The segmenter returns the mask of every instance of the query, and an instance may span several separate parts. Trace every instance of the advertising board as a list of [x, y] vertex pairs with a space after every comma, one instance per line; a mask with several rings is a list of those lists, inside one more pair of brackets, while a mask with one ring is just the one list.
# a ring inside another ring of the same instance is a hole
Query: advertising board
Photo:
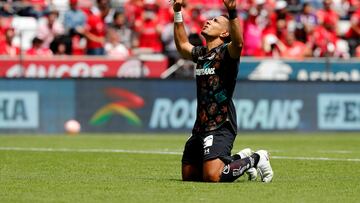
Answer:
[[37, 92], [29, 91], [0, 91], [0, 128], [5, 129], [28, 128], [38, 128], [39, 124], [39, 100]]
[[150, 60], [148, 59], [144, 61], [136, 58], [132, 58], [125, 61], [121, 61], [113, 58], [101, 58], [79, 57], [68, 57], [44, 58], [30, 58], [26, 57], [21, 60], [17, 58], [0, 59], [0, 78], [16, 78], [20, 77], [31, 78], [138, 78], [142, 77], [149, 78], [160, 78], [160, 76], [167, 68], [167, 59], [163, 57], [155, 60]]
[[[190, 132], [196, 118], [196, 90], [194, 81], [188, 80], [165, 81], [161, 80], [140, 81], [132, 80], [125, 81], [82, 81], [77, 83], [77, 117], [83, 124], [83, 130], [91, 132]], [[360, 85], [356, 83], [338, 83], [271, 82], [238, 82], [233, 100], [237, 111], [237, 123], [240, 131], [300, 131], [337, 130], [357, 130], [359, 125], [358, 118], [360, 114], [356, 113], [359, 105], [359, 99], [355, 92], [360, 92]], [[323, 110], [329, 104], [324, 101], [324, 93], [340, 94], [335, 98], [342, 100], [345, 106], [343, 111], [348, 113], [343, 119], [357, 120], [352, 125], [338, 122], [338, 125], [324, 124], [322, 118]], [[341, 99], [344, 93], [346, 99]], [[334, 128], [329, 128], [325, 126], [330, 125]]]

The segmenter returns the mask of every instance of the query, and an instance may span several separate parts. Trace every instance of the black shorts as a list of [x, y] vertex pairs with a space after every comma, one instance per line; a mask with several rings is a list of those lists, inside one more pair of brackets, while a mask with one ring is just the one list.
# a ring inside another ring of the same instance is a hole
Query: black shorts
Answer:
[[193, 134], [186, 142], [183, 154], [182, 161], [183, 164], [189, 164], [201, 166], [204, 161], [210, 160], [218, 158], [222, 160], [226, 164], [230, 163], [232, 160], [231, 156], [231, 152], [236, 135], [226, 124], [220, 128], [216, 130], [204, 133], [205, 134]]

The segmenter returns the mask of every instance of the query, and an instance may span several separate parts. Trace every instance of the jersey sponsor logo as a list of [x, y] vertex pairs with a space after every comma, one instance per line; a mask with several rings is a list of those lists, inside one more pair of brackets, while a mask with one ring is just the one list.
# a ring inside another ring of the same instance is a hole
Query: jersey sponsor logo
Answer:
[[205, 139], [204, 137], [203, 144], [203, 148], [205, 148], [209, 147], [213, 145], [213, 135], [211, 135], [207, 136]]
[[207, 68], [205, 69], [196, 69], [196, 71], [195, 71], [197, 76], [208, 75], [214, 75], [215, 73], [215, 68]]
[[203, 56], [201, 56], [200, 55], [199, 60], [205, 60], [203, 59], [209, 60], [213, 60], [215, 58], [216, 54], [217, 53], [212, 53], [212, 55], [207, 57]]
[[129, 91], [123, 89], [117, 88], [109, 88], [105, 90], [105, 94], [110, 98], [115, 98], [116, 101], [105, 105], [95, 112], [90, 121], [90, 124], [95, 125], [102, 125], [108, 122], [113, 116], [117, 114], [123, 116], [126, 120], [128, 124], [135, 126], [142, 126], [142, 121], [131, 109], [144, 107], [144, 102], [143, 98]]

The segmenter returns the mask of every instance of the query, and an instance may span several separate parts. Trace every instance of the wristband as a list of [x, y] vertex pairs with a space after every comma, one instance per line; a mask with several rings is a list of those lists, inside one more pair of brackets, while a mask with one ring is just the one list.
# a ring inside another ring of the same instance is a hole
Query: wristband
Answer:
[[230, 9], [232, 10], [228, 10], [229, 18], [231, 20], [235, 19], [236, 17], [237, 19], [237, 10], [235, 9]]
[[179, 12], [174, 12], [174, 22], [177, 23], [183, 22], [183, 19], [182, 14], [179, 10]]

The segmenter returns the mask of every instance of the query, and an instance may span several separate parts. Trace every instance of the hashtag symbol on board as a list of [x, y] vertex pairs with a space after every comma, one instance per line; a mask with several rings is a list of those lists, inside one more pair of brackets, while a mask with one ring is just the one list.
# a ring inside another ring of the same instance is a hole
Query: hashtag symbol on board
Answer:
[[339, 111], [340, 107], [339, 102], [330, 102], [325, 108], [325, 112], [324, 117], [325, 115], [325, 121], [329, 121], [331, 122], [335, 120], [339, 113]]

